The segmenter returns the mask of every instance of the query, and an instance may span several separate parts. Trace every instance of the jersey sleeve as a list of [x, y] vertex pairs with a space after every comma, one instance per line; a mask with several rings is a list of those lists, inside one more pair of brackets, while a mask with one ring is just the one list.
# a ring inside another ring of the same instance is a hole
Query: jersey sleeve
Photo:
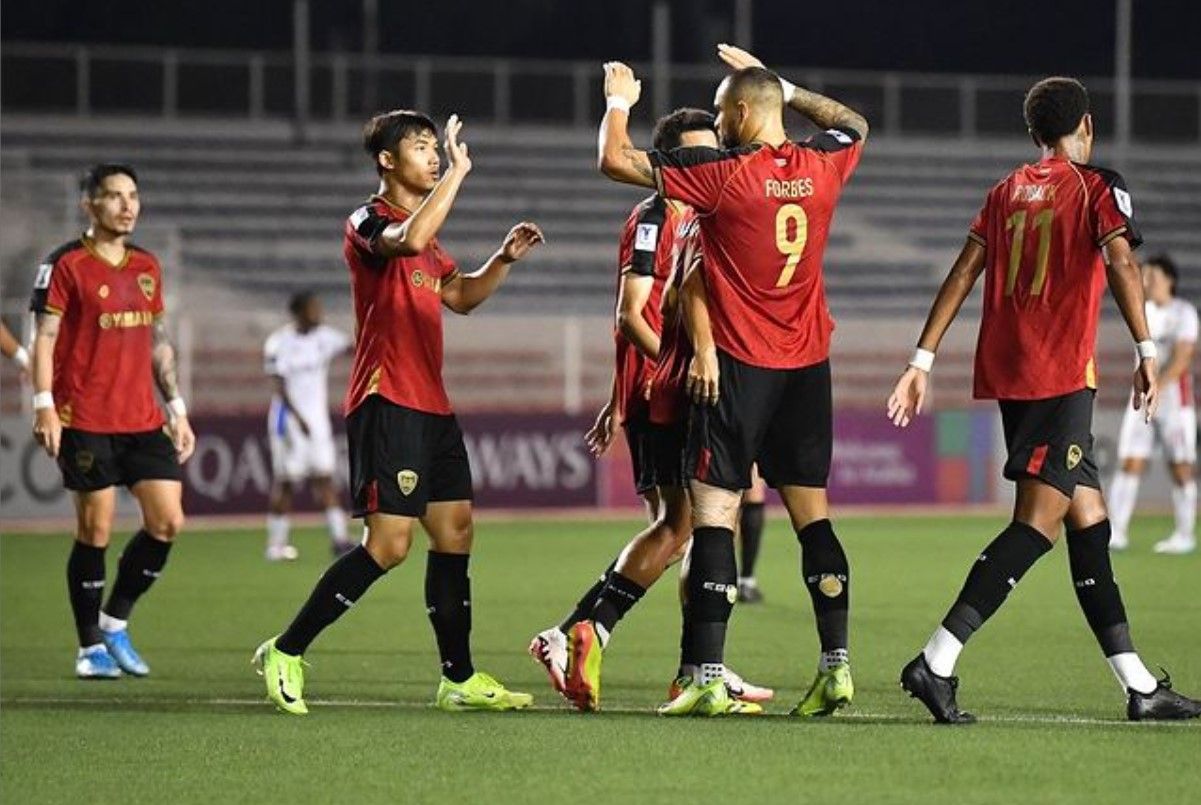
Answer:
[[152, 315], [157, 318], [163, 315], [165, 311], [165, 307], [163, 283], [163, 273], [160, 265], [157, 260], [153, 260], [153, 264], [152, 274], [154, 278], [154, 289], [150, 301]]
[[1187, 342], [1196, 343], [1198, 339], [1199, 329], [1199, 320], [1197, 308], [1191, 304], [1185, 304], [1181, 319], [1179, 331], [1176, 338], [1177, 342]]
[[348, 349], [352, 343], [350, 337], [345, 333], [339, 329], [332, 327], [326, 327], [324, 332], [326, 336], [326, 349], [327, 357], [331, 358], [340, 354]]
[[968, 230], [968, 238], [982, 246], [987, 246], [987, 236], [989, 217], [990, 205], [992, 197], [992, 191], [986, 197], [983, 204], [971, 223]]
[[62, 259], [45, 262], [39, 265], [34, 280], [29, 310], [36, 314], [50, 314], [62, 316], [69, 306], [74, 292], [75, 285], [70, 267]]
[[717, 149], [701, 146], [676, 148], [671, 151], [652, 151], [648, 155], [654, 174], [656, 188], [662, 196], [680, 201], [706, 213], [714, 211], [728, 181], [737, 170], [742, 161], [738, 151]]
[[1090, 214], [1094, 239], [1098, 246], [1103, 246], [1115, 237], [1123, 235], [1133, 249], [1142, 244], [1141, 232], [1134, 219], [1133, 201], [1122, 176], [1116, 172], [1097, 168], [1096, 173], [1101, 181], [1095, 183], [1096, 191], [1090, 194]]
[[365, 204], [354, 211], [348, 219], [347, 235], [356, 248], [367, 254], [378, 255], [376, 248], [377, 239], [391, 221], [376, 211], [372, 204]]
[[862, 154], [863, 144], [862, 137], [853, 129], [842, 127], [834, 127], [818, 133], [805, 140], [803, 145], [826, 154], [838, 172], [843, 184], [847, 182], [857, 167]]
[[666, 224], [666, 205], [660, 197], [647, 204], [641, 205], [631, 218], [623, 235], [621, 262], [622, 270], [641, 276], [651, 277], [655, 275], [656, 259]]
[[453, 281], [459, 278], [460, 274], [457, 264], [451, 255], [444, 249], [443, 249], [438, 241], [434, 239], [429, 246], [441, 270], [440, 278], [443, 285]]
[[264, 373], [270, 376], [282, 376], [283, 369], [282, 362], [282, 357], [280, 353], [278, 333], [270, 335], [264, 345]]

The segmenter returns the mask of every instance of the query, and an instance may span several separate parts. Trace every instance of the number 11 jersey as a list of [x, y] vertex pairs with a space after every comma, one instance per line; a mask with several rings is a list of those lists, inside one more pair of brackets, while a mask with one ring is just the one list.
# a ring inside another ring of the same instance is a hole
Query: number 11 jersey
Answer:
[[1102, 248], [1116, 237], [1125, 237], [1133, 249], [1143, 242], [1134, 220], [1132, 199], [1121, 176], [1116, 172], [1051, 156], [1034, 164], [1023, 165], [994, 186], [970, 227], [968, 237], [985, 247], [985, 280], [983, 310], [975, 358], [974, 395], [977, 399], [1031, 400], [1052, 398], [1096, 386], [1095, 348], [1101, 301], [1106, 285]]

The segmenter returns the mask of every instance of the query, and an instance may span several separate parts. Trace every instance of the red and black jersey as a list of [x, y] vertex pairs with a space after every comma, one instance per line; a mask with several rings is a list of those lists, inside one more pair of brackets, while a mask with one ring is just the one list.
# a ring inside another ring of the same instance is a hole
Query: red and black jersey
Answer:
[[[654, 195], [641, 202], [633, 209], [624, 226], [619, 248], [618, 297], [627, 273], [650, 278], [652, 283], [650, 294], [642, 310], [642, 318], [658, 334], [662, 328], [661, 298], [664, 286], [672, 270], [680, 233], [695, 216], [687, 206]], [[618, 414], [623, 420], [643, 416], [646, 411], [646, 391], [655, 363], [642, 353], [615, 327], [616, 373]]]
[[160, 264], [151, 253], [128, 243], [123, 260], [116, 266], [97, 254], [86, 236], [57, 248], [37, 270], [30, 307], [34, 313], [62, 316], [59, 333], [55, 346], [52, 392], [64, 427], [100, 434], [136, 433], [159, 429], [165, 422], [155, 394], [152, 363], [153, 325], [164, 310]]
[[1017, 169], [991, 189], [968, 234], [986, 249], [984, 302], [975, 362], [974, 397], [982, 399], [1030, 400], [1047, 398], [1096, 387], [1095, 347], [1101, 299], [1107, 284], [1101, 247], [1121, 235], [1135, 248], [1143, 241], [1133, 218], [1133, 202], [1121, 176], [1115, 172], [1054, 156]]
[[705, 277], [715, 344], [741, 362], [760, 367], [786, 369], [813, 365], [827, 359], [833, 323], [825, 299], [822, 262], [836, 203], [862, 152], [862, 140], [850, 129], [830, 129], [799, 143], [787, 141], [778, 147], [757, 144], [722, 150], [702, 146], [649, 154], [660, 193], [694, 207], [700, 217]]
[[356, 342], [348, 391], [345, 400], [345, 415], [349, 415], [371, 395], [377, 394], [397, 405], [433, 414], [448, 414], [452, 412], [442, 379], [443, 350], [442, 287], [460, 276], [455, 263], [434, 238], [420, 255], [387, 257], [378, 254], [377, 239], [388, 225], [406, 220], [411, 213], [376, 195], [353, 212], [345, 224], [343, 252], [351, 277], [352, 296], [356, 318]]
[[662, 307], [663, 319], [659, 359], [651, 375], [649, 397], [649, 417], [651, 422], [662, 425], [674, 424], [686, 415], [688, 407], [685, 385], [689, 365], [694, 354], [692, 344], [685, 324], [679, 291], [691, 271], [698, 270], [703, 259], [700, 242], [698, 221], [694, 218], [690, 221], [681, 235], [677, 258], [663, 294]]

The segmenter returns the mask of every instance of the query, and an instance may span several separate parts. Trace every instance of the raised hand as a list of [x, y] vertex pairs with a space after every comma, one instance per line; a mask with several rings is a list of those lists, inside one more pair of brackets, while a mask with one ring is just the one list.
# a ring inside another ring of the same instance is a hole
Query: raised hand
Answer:
[[717, 47], [718, 57], [733, 70], [739, 70], [751, 67], [765, 67], [762, 61], [744, 49], [720, 42]]
[[469, 154], [467, 144], [459, 141], [459, 135], [463, 124], [457, 114], [453, 114], [448, 118], [445, 128], [445, 135], [444, 150], [448, 159], [450, 168], [465, 174], [472, 170], [472, 163]]
[[888, 400], [888, 416], [895, 426], [903, 428], [907, 426], [913, 418], [920, 414], [926, 398], [928, 374], [920, 369], [910, 366], [901, 376]]
[[604, 83], [604, 93], [606, 98], [616, 96], [623, 98], [632, 106], [639, 101], [641, 90], [641, 81], [636, 79], [631, 68], [620, 62], [606, 62], [603, 67], [605, 76]]
[[514, 226], [507, 234], [501, 247], [502, 259], [510, 263], [524, 258], [535, 245], [545, 242], [545, 238], [539, 227], [535, 224], [530, 222], [521, 222]]

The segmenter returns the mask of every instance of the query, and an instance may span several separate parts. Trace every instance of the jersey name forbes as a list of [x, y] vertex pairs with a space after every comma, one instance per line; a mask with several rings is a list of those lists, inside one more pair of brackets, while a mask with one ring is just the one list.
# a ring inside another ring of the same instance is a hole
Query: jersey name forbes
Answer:
[[765, 196], [771, 198], [798, 199], [814, 195], [814, 183], [812, 177], [805, 177], [791, 180], [782, 180], [771, 178], [765, 179], [764, 184]]

